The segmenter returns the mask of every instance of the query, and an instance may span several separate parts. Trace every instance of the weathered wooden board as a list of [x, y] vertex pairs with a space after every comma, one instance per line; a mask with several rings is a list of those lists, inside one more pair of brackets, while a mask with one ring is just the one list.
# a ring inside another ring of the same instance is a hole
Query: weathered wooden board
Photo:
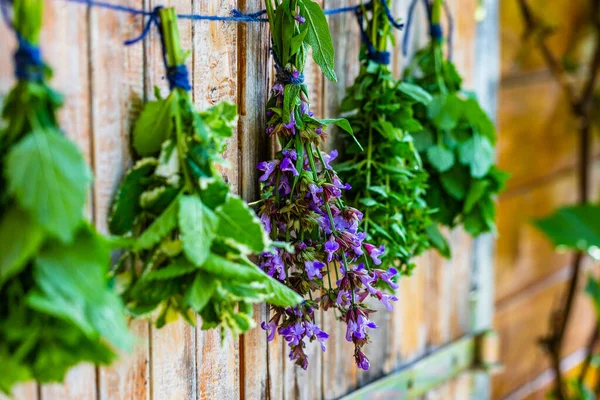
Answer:
[[[218, 332], [205, 332], [177, 321], [160, 330], [154, 329], [148, 321], [135, 321], [131, 328], [140, 337], [135, 352], [109, 368], [82, 365], [72, 371], [64, 385], [46, 385], [41, 388], [41, 400], [68, 399], [334, 399], [393, 371], [429, 351], [461, 336], [469, 330], [469, 300], [473, 243], [462, 231], [449, 232], [456, 256], [450, 263], [431, 252], [423, 255], [414, 276], [400, 281], [399, 301], [393, 314], [381, 309], [374, 320], [382, 327], [373, 334], [374, 343], [367, 349], [373, 369], [366, 374], [354, 366], [352, 345], [345, 341], [345, 327], [330, 316], [319, 316], [318, 321], [330, 335], [327, 352], [323, 354], [315, 343], [309, 345], [310, 365], [308, 371], [301, 371], [288, 361], [288, 346], [279, 338], [267, 345], [265, 332], [258, 328], [239, 338], [229, 337], [221, 345]], [[131, 160], [128, 143], [133, 121], [143, 100], [153, 98], [153, 86], [157, 85], [165, 95], [167, 87], [157, 30], [153, 28], [143, 43], [124, 48], [122, 42], [138, 35], [146, 22], [143, 18], [85, 6], [49, 0], [43, 47], [57, 73], [54, 85], [68, 97], [61, 119], [66, 131], [78, 144], [93, 167], [96, 177], [90, 200], [90, 216], [102, 232], [106, 232], [106, 216], [114, 191]], [[192, 50], [188, 63], [192, 81], [194, 103], [202, 109], [225, 99], [237, 104], [240, 116], [237, 133], [230, 141], [225, 157], [230, 165], [221, 171], [234, 190], [249, 201], [258, 198], [256, 164], [268, 156], [269, 142], [264, 132], [264, 109], [272, 76], [267, 25], [263, 24], [239, 24], [185, 20], [179, 26], [184, 48]], [[305, 75], [311, 91], [312, 108], [318, 117], [337, 117], [340, 101], [357, 74], [360, 41], [354, 14], [329, 16], [336, 50], [338, 83], [326, 82], [314, 64], [309, 62]], [[263, 0], [172, 0], [164, 2], [153, 0], [127, 0], [124, 4], [149, 10], [157, 5], [176, 6], [179, 13], [228, 14], [233, 7], [252, 13], [264, 7]], [[464, 2], [455, 0], [450, 4], [456, 11], [455, 58], [461, 70], [470, 76], [474, 70], [475, 0]], [[462, 378], [431, 394], [430, 398], [464, 398], [470, 384], [469, 379]], [[420, 9], [415, 16], [413, 39], [419, 43], [428, 32]], [[10, 65], [1, 64], [0, 91], [4, 92], [12, 82]], [[31, 384], [17, 390], [18, 398], [37, 399], [38, 386]], [[325, 9], [356, 5], [356, 0], [323, 0]], [[393, 1], [393, 13], [404, 20], [409, 0]], [[392, 69], [398, 77], [405, 61], [397, 45]], [[267, 318], [267, 306], [257, 306], [255, 319], [258, 325]], [[4, 61], [12, 49], [12, 42], [4, 41], [0, 45]], [[339, 138], [333, 129], [325, 148], [335, 148]]]

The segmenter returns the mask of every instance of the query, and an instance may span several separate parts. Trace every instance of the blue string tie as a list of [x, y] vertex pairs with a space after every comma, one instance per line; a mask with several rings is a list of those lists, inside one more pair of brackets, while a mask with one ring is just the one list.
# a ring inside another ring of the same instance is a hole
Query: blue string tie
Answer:
[[14, 55], [14, 65], [15, 69], [14, 71], [15, 77], [19, 80], [38, 82], [42, 81], [44, 77], [44, 64], [41, 56], [41, 52], [38, 46], [32, 44], [19, 36], [18, 41], [18, 48]]
[[163, 61], [166, 71], [166, 77], [169, 83], [170, 90], [174, 90], [176, 88], [180, 88], [190, 92], [191, 88], [191, 85], [189, 81], [189, 73], [186, 65], [182, 64], [173, 66], [169, 66], [167, 59], [166, 49], [163, 32], [160, 25], [160, 19], [159, 12], [162, 8], [162, 6], [157, 6], [151, 13], [147, 14], [150, 17], [141, 34], [137, 37], [124, 42], [125, 45], [132, 45], [141, 41], [147, 36], [152, 26], [155, 25], [158, 29], [160, 35]]
[[[381, 65], [388, 65], [391, 61], [391, 53], [388, 51], [377, 51], [369, 39], [364, 27], [364, 18], [361, 7], [357, 6], [354, 9], [361, 35], [361, 39], [366, 48], [366, 53], [367, 59]], [[397, 29], [402, 29], [404, 25], [395, 21], [388, 6], [387, 0], [379, 0], [384, 7], [388, 19], [392, 25]], [[372, 8], [372, 2], [365, 5], [368, 9]]]
[[293, 85], [300, 85], [304, 83], [304, 74], [297, 71], [289, 71], [277, 63], [279, 62], [275, 62], [276, 80], [279, 83], [286, 85], [292, 84]]
[[[404, 56], [407, 56], [408, 52], [408, 48], [415, 7], [419, 0], [412, 0], [411, 4], [409, 5], [408, 14], [406, 25], [406, 32], [403, 39], [403, 43], [402, 47]], [[453, 49], [453, 43], [454, 23], [448, 3], [444, 1], [443, 5], [447, 20], [448, 26], [448, 36], [447, 40], [448, 44], [448, 59], [452, 61]], [[443, 40], [443, 28], [438, 24], [430, 24], [430, 35], [433, 40]], [[428, 20], [431, 21], [432, 13], [430, 5], [428, 0], [422, 0], [427, 14]]]
[[430, 35], [432, 39], [437, 40], [442, 40], [443, 38], [443, 30], [440, 24], [430, 24]]
[[189, 80], [189, 75], [188, 70], [185, 64], [181, 64], [176, 66], [171, 67], [167, 67], [167, 81], [168, 79], [170, 89], [180, 88], [190, 92], [191, 86]]

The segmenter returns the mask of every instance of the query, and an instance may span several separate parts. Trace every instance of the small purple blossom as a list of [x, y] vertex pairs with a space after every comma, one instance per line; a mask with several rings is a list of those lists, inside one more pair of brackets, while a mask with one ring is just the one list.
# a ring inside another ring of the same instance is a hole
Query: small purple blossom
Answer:
[[322, 279], [323, 277], [320, 270], [324, 268], [325, 264], [319, 261], [305, 261], [305, 268], [309, 281], [311, 281], [316, 277]]
[[338, 151], [334, 149], [329, 154], [325, 153], [323, 153], [323, 160], [325, 165], [324, 166], [326, 169], [331, 170], [333, 169], [329, 163], [336, 159], [338, 155]]
[[306, 22], [306, 19], [299, 13], [295, 15], [294, 18], [298, 23], [303, 24]]
[[383, 245], [378, 248], [370, 244], [366, 243], [365, 242], [364, 246], [367, 253], [372, 259], [374, 264], [379, 266], [382, 262], [378, 257], [382, 255], [384, 253], [385, 249]]
[[324, 246], [324, 250], [327, 254], [327, 263], [332, 262], [334, 253], [338, 250], [340, 246], [339, 245], [335, 240], [335, 239], [332, 235], [329, 240], [326, 242]]
[[355, 354], [355, 359], [357, 366], [361, 369], [366, 370], [364, 371], [369, 370], [370, 366], [369, 360], [363, 352], [359, 350], [357, 350]]
[[259, 179], [259, 181], [263, 182], [267, 181], [279, 163], [279, 161], [273, 161], [269, 162], [263, 161], [264, 162], [260, 162], [257, 166], [257, 169], [264, 172], [264, 173]]
[[277, 325], [273, 320], [268, 323], [264, 321], [261, 324], [261, 328], [266, 331], [267, 331], [268, 335], [267, 337], [268, 341], [269, 342], [273, 340], [274, 338], [277, 327]]
[[281, 162], [280, 166], [280, 170], [286, 172], [291, 172], [293, 176], [298, 176], [299, 174], [294, 165], [291, 158], [285, 157]]

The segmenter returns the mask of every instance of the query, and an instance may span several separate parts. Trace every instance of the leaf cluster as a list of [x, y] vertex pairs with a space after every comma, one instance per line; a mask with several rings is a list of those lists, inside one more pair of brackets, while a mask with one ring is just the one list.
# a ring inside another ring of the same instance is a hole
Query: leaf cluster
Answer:
[[493, 123], [482, 109], [472, 93], [461, 90], [462, 80], [455, 67], [450, 61], [443, 59], [441, 45], [438, 41], [432, 41], [427, 47], [418, 52], [405, 72], [406, 81], [420, 86], [432, 95], [432, 101], [427, 105], [418, 104], [415, 108], [415, 115], [423, 127], [421, 131], [414, 133], [415, 145], [421, 155], [426, 169], [430, 173], [429, 186], [426, 199], [429, 206], [438, 210], [432, 215], [439, 223], [451, 227], [461, 224], [473, 236], [495, 230], [495, 211], [494, 196], [503, 189], [508, 175], [496, 167], [494, 159], [496, 136]]
[[395, 80], [387, 66], [364, 60], [360, 73], [352, 86], [348, 88], [341, 111], [351, 113], [348, 118], [356, 137], [366, 148], [363, 152], [355, 143], [348, 143], [343, 160], [336, 168], [342, 180], [352, 182], [352, 188], [349, 193], [350, 205], [364, 211], [363, 225], [369, 242], [384, 244], [386, 251], [382, 259], [384, 266], [392, 267], [398, 261], [402, 273], [409, 274], [414, 266], [411, 260], [431, 245], [427, 229], [431, 223], [430, 216], [432, 212], [425, 200], [428, 174], [422, 167], [420, 157], [414, 146], [411, 132], [417, 132], [423, 129], [419, 121], [414, 118], [413, 108], [416, 103], [427, 104], [431, 101], [431, 96], [418, 86]]
[[[33, 379], [42, 382], [62, 381], [69, 368], [82, 362], [106, 365], [116, 358], [116, 348], [130, 350], [134, 341], [128, 330], [122, 302], [109, 286], [110, 245], [84, 219], [84, 208], [92, 174], [76, 146], [63, 135], [57, 123], [56, 113], [63, 99], [42, 81], [19, 81], [7, 96], [2, 113], [5, 124], [0, 133], [0, 391], [8, 394], [15, 383]], [[15, 1], [15, 26], [23, 28], [26, 36], [33, 40], [40, 28], [35, 25], [41, 13], [41, 1]], [[47, 80], [51, 72], [48, 67], [44, 67]]]
[[274, 4], [272, 0], [266, 0], [272, 37], [272, 50], [278, 64], [283, 67], [290, 65], [295, 66], [299, 72], [303, 72], [309, 48], [311, 48], [313, 60], [322, 70], [325, 76], [334, 83], [337, 79], [334, 68], [334, 47], [325, 15], [319, 4], [312, 0], [284, 0], [279, 4]]
[[181, 315], [191, 324], [195, 324], [195, 312], [202, 316], [202, 329], [221, 327], [230, 329], [235, 336], [253, 327], [252, 304], [265, 301], [282, 306], [296, 305], [301, 299], [296, 294], [265, 274], [249, 260], [249, 256], [266, 251], [271, 244], [258, 219], [243, 200], [231, 194], [216, 168], [227, 139], [232, 136], [236, 114], [236, 106], [223, 102], [200, 113], [195, 110], [188, 93], [180, 89], [175, 89], [163, 100], [156, 91], [157, 99], [146, 104], [135, 126], [132, 142], [139, 159], [126, 175], [116, 195], [109, 219], [111, 233], [130, 237], [127, 251], [123, 253], [115, 272], [122, 295], [131, 313], [136, 316], [144, 316], [159, 308], [156, 325], [160, 327]]

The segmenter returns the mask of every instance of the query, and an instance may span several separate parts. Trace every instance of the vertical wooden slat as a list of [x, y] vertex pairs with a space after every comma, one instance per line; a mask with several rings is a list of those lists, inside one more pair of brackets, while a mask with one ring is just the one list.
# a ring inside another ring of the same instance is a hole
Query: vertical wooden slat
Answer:
[[[142, 17], [96, 8], [90, 9], [90, 57], [92, 101], [92, 128], [95, 181], [94, 202], [95, 206], [94, 219], [99, 232], [107, 233], [107, 216], [113, 197], [126, 169], [132, 163], [128, 144], [134, 121], [141, 108], [144, 95], [143, 75], [144, 71], [143, 47], [141, 43], [128, 47], [123, 44], [124, 40], [139, 35], [145, 22]], [[146, 319], [130, 322], [130, 329], [138, 339], [133, 353], [123, 353], [119, 362], [109, 367], [103, 367], [98, 369], [98, 399], [126, 400], [131, 399], [149, 399], [149, 323]], [[140, 0], [129, 0], [125, 5], [141, 9], [144, 3]]]
[[[87, 9], [83, 6], [51, 1], [46, 1], [45, 5], [44, 26], [41, 38], [41, 45], [48, 63], [54, 70], [55, 74], [51, 85], [65, 96], [65, 104], [59, 114], [60, 124], [67, 136], [74, 141], [82, 152], [88, 164], [92, 165], [90, 123], [90, 105]], [[62, 399], [67, 400], [90, 400], [96, 398], [96, 374], [95, 367], [90, 364], [80, 364], [69, 371], [63, 384], [51, 384], [43, 385], [41, 389], [41, 396], [42, 400]], [[88, 203], [87, 216], [92, 219], [93, 213], [93, 198]]]
[[[152, 328], [150, 335], [150, 372], [151, 380], [150, 387], [151, 393], [150, 398], [154, 400], [165, 399], [195, 399], [197, 395], [197, 373], [195, 352], [196, 344], [196, 330], [181, 319], [167, 325], [161, 329]], [[157, 29], [153, 27], [145, 42], [146, 48], [146, 64], [145, 85], [147, 98], [153, 98], [153, 88], [156, 84], [166, 96], [168, 92], [168, 85], [164, 78], [165, 72], [162, 56], [161, 43]], [[173, 0], [166, 3], [150, 0], [147, 8], [152, 9], [159, 4], [174, 7], [178, 13], [191, 13], [191, 3], [186, 0]], [[192, 29], [191, 22], [179, 20], [179, 31], [183, 49], [191, 49]], [[192, 65], [189, 58], [187, 62], [188, 68]]]
[[[269, 52], [268, 29], [266, 24], [241, 24], [237, 27], [238, 39], [238, 75], [239, 149], [239, 184], [241, 196], [248, 201], [253, 201], [259, 198], [259, 186], [256, 166], [258, 162], [267, 158], [267, 145], [268, 139], [265, 132], [265, 107], [269, 90]], [[265, 333], [260, 327], [260, 323], [268, 318], [268, 305], [256, 305], [254, 309], [257, 327], [242, 336], [240, 340], [240, 399], [261, 399], [268, 398], [270, 389], [274, 389], [269, 384], [269, 373], [277, 374], [276, 366], [268, 364], [268, 346]], [[263, 5], [261, 0], [238, 0], [238, 9], [249, 12], [260, 9]], [[280, 398], [281, 394], [270, 393], [271, 398]], [[279, 348], [276, 344], [272, 348]]]
[[[237, 94], [237, 37], [235, 24], [218, 22], [203, 22], [193, 24], [193, 74], [194, 78], [193, 91], [194, 101], [197, 107], [201, 109], [225, 100], [235, 103]], [[216, 331], [202, 331], [198, 326], [196, 352], [198, 371], [198, 399], [237, 399], [239, 395], [239, 382], [238, 341], [229, 332], [221, 345], [220, 333]], [[223, 156], [231, 165], [221, 171], [234, 193], [239, 193], [238, 174], [238, 135], [234, 133]], [[216, 2], [207, 0], [194, 0], [193, 12], [211, 15], [227, 15], [236, 5], [234, 0]]]

